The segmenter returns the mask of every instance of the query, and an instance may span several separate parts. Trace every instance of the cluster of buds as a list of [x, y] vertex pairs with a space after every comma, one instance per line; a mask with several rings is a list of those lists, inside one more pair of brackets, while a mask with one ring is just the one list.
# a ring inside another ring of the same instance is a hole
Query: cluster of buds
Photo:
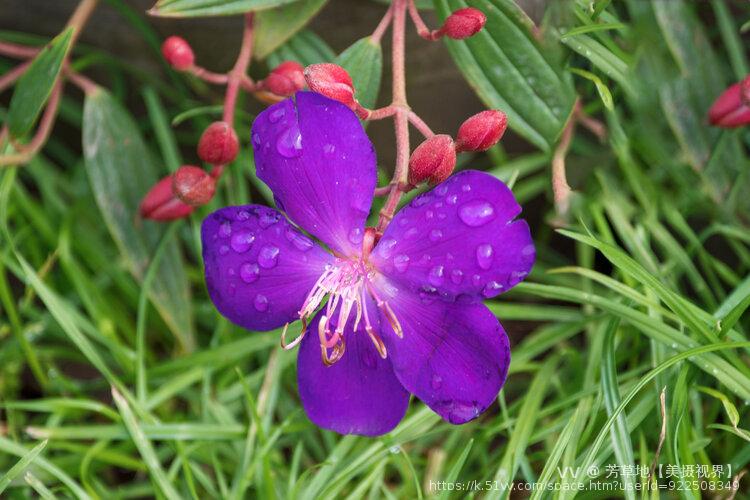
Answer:
[[448, 178], [454, 170], [456, 163], [456, 153], [461, 152], [478, 152], [485, 151], [497, 143], [505, 132], [507, 125], [507, 117], [503, 112], [496, 110], [487, 110], [474, 115], [463, 122], [458, 131], [455, 141], [450, 135], [440, 134], [428, 138], [417, 147], [411, 155], [409, 162], [409, 183], [414, 186], [426, 181], [430, 185], [438, 184]]
[[[254, 93], [263, 100], [273, 102], [292, 95], [305, 87], [305, 79], [303, 73], [304, 67], [296, 61], [284, 61], [270, 71], [265, 79], [258, 81], [253, 81], [243, 76], [241, 83], [244, 89]], [[175, 70], [189, 73], [210, 83], [226, 83], [227, 75], [212, 72], [195, 64], [195, 55], [189, 43], [184, 39], [178, 36], [169, 36], [162, 45], [162, 54], [167, 63]]]
[[724, 128], [734, 128], [750, 124], [750, 74], [745, 79], [732, 85], [728, 88], [718, 97], [709, 110], [709, 120], [712, 125], [718, 126]]

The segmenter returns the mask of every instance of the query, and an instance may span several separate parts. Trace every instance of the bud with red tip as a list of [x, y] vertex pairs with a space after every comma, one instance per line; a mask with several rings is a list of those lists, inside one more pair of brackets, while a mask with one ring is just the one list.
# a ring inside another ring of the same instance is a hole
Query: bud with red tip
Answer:
[[194, 65], [194, 53], [188, 42], [179, 36], [170, 36], [162, 43], [162, 53], [166, 61], [175, 69], [179, 71], [185, 71]]
[[160, 221], [168, 221], [182, 218], [188, 216], [195, 208], [186, 204], [176, 197], [172, 189], [173, 181], [173, 176], [171, 175], [163, 178], [155, 184], [142, 200], [139, 211], [143, 218]]
[[415, 186], [424, 181], [432, 185], [440, 183], [449, 177], [456, 165], [456, 153], [454, 141], [449, 135], [442, 134], [430, 137], [418, 146], [413, 152], [409, 161], [409, 183]]
[[456, 140], [456, 147], [457, 151], [485, 151], [498, 142], [503, 135], [507, 127], [507, 117], [503, 112], [496, 110], [487, 110], [476, 114], [464, 121], [459, 129]]
[[741, 82], [733, 84], [728, 88], [718, 97], [709, 110], [709, 120], [711, 124], [725, 128], [734, 128], [750, 124], [750, 75]]
[[184, 203], [192, 207], [204, 205], [212, 199], [215, 192], [216, 184], [216, 180], [203, 169], [192, 165], [183, 165], [174, 173], [173, 178], [172, 189], [175, 195]]
[[472, 36], [480, 31], [484, 26], [486, 22], [486, 17], [480, 10], [470, 7], [455, 10], [445, 21], [442, 27], [438, 30], [438, 34], [447, 36], [452, 39], [461, 40]]
[[197, 151], [200, 158], [205, 162], [215, 165], [223, 165], [229, 163], [235, 159], [238, 153], [239, 147], [239, 143], [237, 135], [233, 127], [226, 122], [222, 121], [218, 121], [211, 124], [203, 133], [199, 141]]
[[271, 71], [264, 81], [264, 87], [270, 92], [279, 96], [287, 97], [292, 95], [297, 91], [303, 89], [305, 85], [304, 67], [296, 61], [285, 61], [280, 64]]
[[350, 76], [346, 70], [340, 66], [330, 63], [320, 63], [308, 66], [304, 72], [305, 79], [309, 88], [313, 91], [340, 102], [353, 109], [357, 108], [358, 104], [354, 96], [354, 85]]

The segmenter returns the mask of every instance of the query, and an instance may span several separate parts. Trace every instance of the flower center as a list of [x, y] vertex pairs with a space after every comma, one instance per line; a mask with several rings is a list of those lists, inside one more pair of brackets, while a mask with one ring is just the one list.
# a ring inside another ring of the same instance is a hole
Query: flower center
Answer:
[[371, 284], [376, 272], [363, 258], [355, 259], [337, 258], [334, 263], [328, 265], [308, 294], [298, 313], [302, 323], [302, 331], [299, 337], [289, 344], [285, 342], [286, 325], [282, 334], [282, 346], [288, 350], [298, 344], [306, 333], [309, 321], [325, 301], [324, 312], [318, 324], [318, 332], [323, 362], [328, 366], [341, 359], [345, 350], [344, 332], [348, 321], [354, 317], [352, 331], [356, 332], [362, 322], [365, 330], [383, 359], [387, 356], [385, 345], [372, 324], [371, 315], [372, 311], [368, 312], [367, 299], [369, 295], [385, 316], [398, 336], [402, 337], [402, 329], [391, 308], [386, 301], [381, 300]]

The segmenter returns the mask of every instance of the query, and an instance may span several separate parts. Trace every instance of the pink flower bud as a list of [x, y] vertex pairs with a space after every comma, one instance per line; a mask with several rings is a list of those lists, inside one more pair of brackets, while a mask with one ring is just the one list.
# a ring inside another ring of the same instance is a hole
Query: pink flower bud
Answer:
[[218, 121], [211, 124], [203, 133], [199, 141], [197, 150], [198, 154], [202, 161], [215, 165], [223, 165], [231, 162], [236, 158], [239, 148], [239, 143], [237, 135], [232, 126], [223, 121]]
[[354, 88], [352, 79], [345, 69], [335, 64], [329, 63], [321, 63], [308, 66], [304, 72], [305, 79], [309, 88], [313, 91], [335, 100], [341, 102], [351, 108], [356, 108], [357, 103], [354, 97]]
[[303, 89], [305, 85], [304, 67], [296, 61], [285, 61], [280, 64], [271, 71], [264, 81], [264, 87], [270, 92], [279, 96], [287, 97], [292, 95], [297, 91]]
[[486, 22], [486, 16], [480, 10], [470, 7], [455, 10], [445, 21], [438, 33], [443, 34], [453, 39], [459, 40], [467, 38], [472, 36], [481, 30], [484, 26]]
[[214, 178], [201, 168], [189, 165], [183, 165], [177, 170], [173, 176], [172, 190], [177, 197], [184, 203], [193, 207], [203, 205], [209, 202], [212, 198], [215, 192], [216, 182]]
[[170, 36], [162, 43], [162, 54], [170, 66], [179, 71], [184, 71], [190, 68], [194, 62], [194, 54], [188, 42], [179, 36]]
[[163, 178], [155, 184], [142, 200], [139, 211], [141, 216], [146, 219], [161, 221], [166, 221], [178, 219], [185, 217], [193, 211], [194, 207], [187, 205], [178, 199], [174, 194], [172, 188], [173, 180], [173, 176], [171, 175]]
[[716, 100], [711, 107], [708, 114], [710, 123], [716, 126], [727, 128], [733, 128], [745, 125], [750, 123], [750, 85], [750, 75], [741, 82], [733, 84], [722, 93]]
[[498, 142], [505, 132], [507, 125], [507, 117], [503, 112], [496, 110], [487, 110], [474, 115], [464, 121], [460, 127], [457, 135], [456, 144], [457, 151], [485, 151]]
[[449, 177], [456, 165], [456, 153], [454, 141], [449, 135], [442, 134], [433, 136], [422, 143], [413, 151], [409, 161], [409, 183], [415, 186], [424, 181], [426, 181], [432, 185], [440, 183]]

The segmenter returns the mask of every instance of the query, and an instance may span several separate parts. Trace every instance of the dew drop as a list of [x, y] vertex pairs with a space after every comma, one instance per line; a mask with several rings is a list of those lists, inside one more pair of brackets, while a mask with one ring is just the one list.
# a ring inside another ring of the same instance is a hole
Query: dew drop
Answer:
[[471, 227], [480, 227], [492, 221], [495, 217], [495, 212], [493, 206], [485, 200], [477, 199], [463, 204], [459, 209], [459, 217], [463, 223]]
[[231, 236], [232, 231], [231, 226], [229, 222], [224, 222], [220, 225], [218, 233], [220, 237], [225, 238]]
[[277, 123], [285, 114], [285, 109], [282, 107], [278, 107], [278, 108], [272, 111], [269, 115], [269, 121], [272, 123]]
[[441, 265], [437, 265], [432, 268], [429, 273], [428, 278], [429, 283], [435, 286], [439, 286], [443, 284], [444, 280], [444, 267]]
[[406, 238], [411, 239], [417, 236], [419, 232], [419, 231], [416, 227], [412, 227], [406, 231], [405, 236]]
[[250, 214], [248, 211], [244, 210], [240, 210], [236, 215], [236, 220], [241, 222], [242, 221], [248, 220], [250, 218]]
[[492, 266], [493, 256], [493, 247], [489, 244], [480, 244], [476, 249], [476, 257], [477, 263], [480, 268], [484, 270], [488, 270]]
[[535, 248], [533, 244], [529, 244], [524, 247], [521, 251], [522, 255], [526, 256], [531, 255], [535, 253]]
[[457, 203], [458, 197], [456, 194], [452, 194], [446, 198], [446, 203], [449, 205], [454, 205]]
[[259, 277], [260, 272], [257, 264], [248, 262], [244, 264], [240, 267], [240, 278], [246, 283], [252, 283], [256, 281]]
[[363, 240], [363, 232], [361, 228], [356, 227], [351, 229], [348, 235], [348, 239], [352, 244], [359, 245]]
[[423, 194], [414, 199], [411, 203], [411, 207], [412, 206], [417, 208], [423, 206], [428, 203], [429, 203], [431, 197], [426, 194]]
[[434, 242], [436, 242], [443, 238], [443, 234], [442, 230], [438, 229], [434, 229], [430, 231], [429, 235], [429, 239]]
[[244, 230], [246, 231], [240, 231], [234, 234], [231, 239], [230, 245], [233, 250], [238, 253], [243, 253], [248, 251], [251, 247], [255, 239], [255, 236], [252, 232]]
[[261, 249], [258, 255], [258, 263], [262, 268], [269, 269], [277, 266], [279, 253], [280, 251], [278, 247], [268, 245], [261, 248]]
[[278, 222], [279, 218], [278, 214], [270, 211], [263, 211], [259, 217], [259, 224], [261, 228], [265, 229]]
[[483, 296], [487, 298], [493, 297], [499, 293], [503, 289], [502, 285], [495, 281], [490, 281], [484, 288], [482, 292]]
[[254, 306], [257, 311], [262, 312], [266, 311], [268, 308], [268, 299], [263, 295], [261, 294], [257, 294], [254, 300]]
[[286, 234], [287, 239], [299, 250], [303, 252], [309, 251], [315, 244], [309, 238], [304, 235], [297, 232], [291, 228], [288, 228]]
[[405, 226], [409, 223], [409, 219], [405, 217], [400, 217], [399, 220], [399, 225], [401, 226]]
[[380, 241], [377, 246], [378, 252], [380, 256], [386, 259], [390, 257], [397, 242], [396, 240], [391, 238], [387, 238]]
[[323, 146], [324, 155], [331, 156], [334, 154], [335, 150], [335, 145], [328, 143]]
[[222, 245], [219, 249], [220, 256], [221, 255], [227, 255], [229, 252], [229, 246], [225, 245]]
[[433, 389], [436, 390], [440, 389], [442, 385], [442, 377], [441, 377], [437, 374], [432, 377], [430, 384]]
[[448, 188], [445, 184], [441, 184], [435, 190], [438, 195], [443, 196], [446, 194], [447, 194]]
[[480, 275], [478, 274], [474, 274], [472, 277], [472, 282], [474, 285], [478, 285], [480, 284], [482, 279]]
[[461, 189], [465, 192], [470, 192], [471, 190], [471, 185], [467, 184], [464, 184]]
[[256, 134], [253, 134], [253, 143], [256, 147], [261, 145], [261, 139], [258, 133], [254, 133]]
[[451, 282], [457, 285], [460, 284], [463, 280], [464, 273], [462, 271], [458, 269], [454, 269], [451, 273]]
[[405, 272], [408, 268], [410, 259], [408, 255], [400, 254], [393, 258], [393, 263], [396, 270], [401, 273]]
[[279, 154], [287, 158], [294, 158], [299, 157], [302, 153], [302, 142], [301, 133], [297, 125], [295, 123], [279, 135], [276, 144], [276, 148]]
[[434, 218], [435, 214], [433, 210], [427, 210], [425, 213], [425, 218], [426, 220], [430, 220]]

